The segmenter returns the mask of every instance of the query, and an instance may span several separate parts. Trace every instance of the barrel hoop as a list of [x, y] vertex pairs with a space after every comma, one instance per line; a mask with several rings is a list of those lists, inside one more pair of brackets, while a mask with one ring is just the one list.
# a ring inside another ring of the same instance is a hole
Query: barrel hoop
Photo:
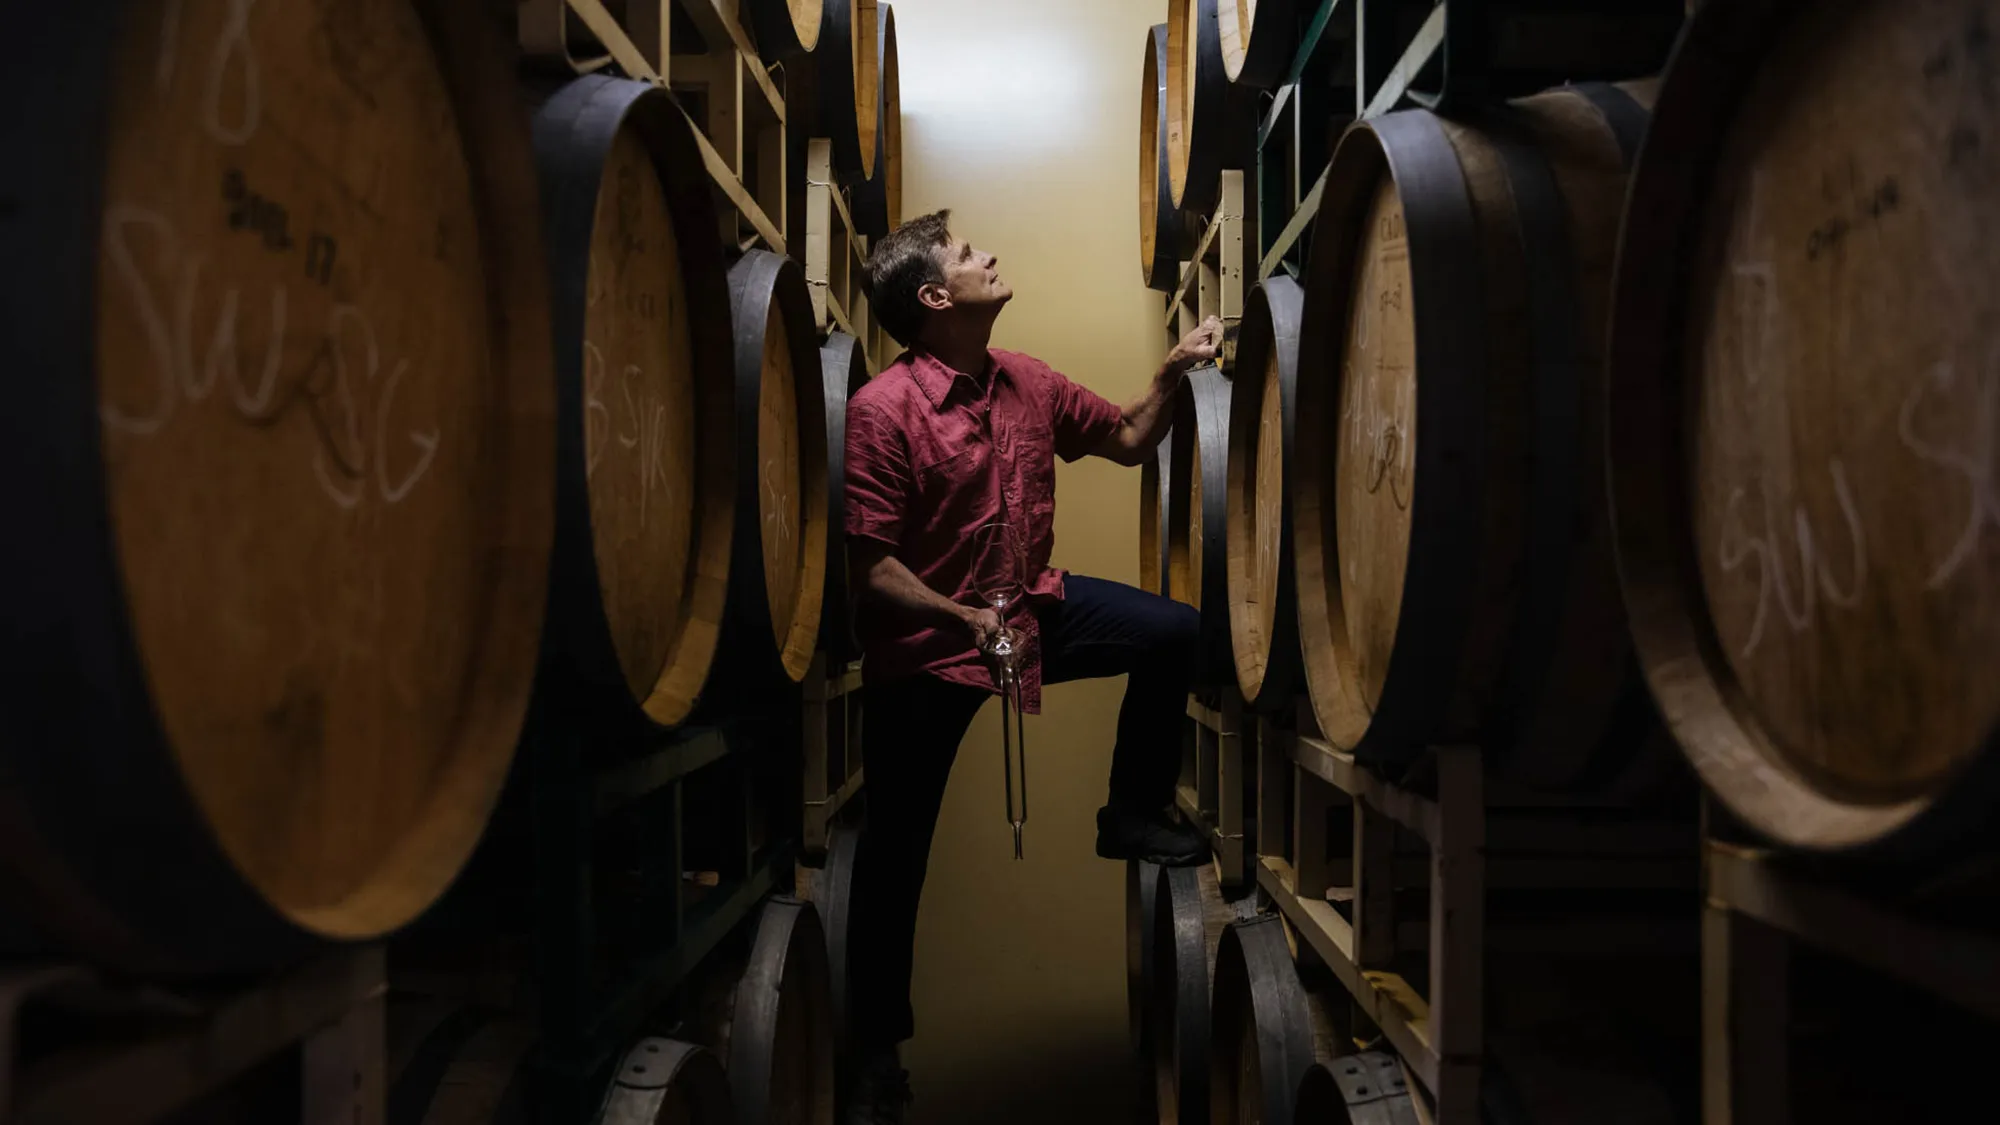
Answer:
[[1419, 1120], [1398, 1060], [1387, 1053], [1370, 1051], [1333, 1060], [1325, 1065], [1347, 1109], [1349, 1125], [1417, 1125]]
[[1155, 138], [1154, 150], [1155, 204], [1151, 215], [1141, 216], [1141, 221], [1152, 225], [1154, 239], [1152, 261], [1142, 263], [1148, 288], [1171, 293], [1179, 281], [1179, 259], [1185, 249], [1179, 237], [1178, 213], [1173, 201], [1168, 150], [1167, 24], [1153, 25], [1149, 33], [1149, 48], [1154, 67], [1155, 85]]
[[1205, 687], [1233, 682], [1235, 672], [1228, 617], [1226, 521], [1228, 448], [1231, 384], [1218, 367], [1208, 366], [1189, 373], [1187, 379], [1192, 396], [1196, 431], [1194, 436], [1202, 475], [1202, 543], [1189, 545], [1189, 550], [1201, 552], [1202, 655], [1196, 679]]
[[[747, 1125], [766, 1125], [774, 1120], [773, 1103], [791, 1092], [774, 1090], [781, 1006], [788, 998], [784, 987], [788, 979], [802, 980], [809, 986], [804, 998], [813, 1003], [811, 989], [815, 975], [822, 986], [826, 978], [825, 946], [817, 914], [811, 905], [789, 896], [775, 896], [765, 904], [748, 963], [736, 991], [727, 1070], [739, 1119]], [[830, 1050], [813, 1070], [815, 1082], [831, 1078], [831, 1031], [823, 1008], [819, 1011], [818, 1042]], [[831, 1088], [818, 1091], [830, 1100]]]
[[1617, 140], [1625, 169], [1630, 170], [1644, 141], [1651, 117], [1650, 112], [1627, 91], [1611, 83], [1597, 82], [1583, 82], [1569, 87], [1570, 91], [1590, 102], [1598, 111]]
[[888, 115], [892, 108], [899, 113], [900, 107], [891, 107], [888, 98], [889, 76], [896, 63], [896, 46], [892, 8], [887, 2], [877, 3], [875, 21], [876, 35], [875, 50], [877, 62], [876, 103], [876, 151], [873, 169], [868, 175], [852, 174], [846, 177], [851, 187], [851, 212], [859, 233], [877, 239], [888, 232], [895, 217], [890, 215], [888, 186], [890, 161]]
[[1300, 467], [1297, 452], [1297, 383], [1305, 290], [1293, 279], [1276, 274], [1262, 283], [1272, 320], [1272, 345], [1278, 360], [1282, 457], [1281, 524], [1278, 567], [1277, 609], [1269, 642], [1264, 683], [1257, 700], [1259, 707], [1269, 712], [1293, 706], [1303, 678], [1298, 659], [1299, 645], [1292, 517], [1295, 484]]
[[861, 655], [855, 635], [845, 545], [845, 489], [844, 454], [847, 405], [852, 393], [869, 380], [866, 358], [859, 340], [835, 328], [820, 349], [827, 454], [829, 508], [825, 591], [822, 603], [821, 648], [843, 660]]
[[[1226, 128], [1230, 124], [1231, 90], [1222, 57], [1216, 0], [1175, 0], [1170, 19], [1180, 19], [1185, 30], [1191, 30], [1195, 37], [1194, 72], [1186, 79], [1195, 85], [1190, 119], [1184, 123], [1186, 166], [1177, 192], [1170, 181], [1171, 202], [1174, 207], [1206, 217], [1216, 208], [1225, 158]], [[1194, 28], [1186, 29], [1186, 8], [1193, 8]]]
[[1534, 451], [1528, 479], [1530, 498], [1518, 605], [1508, 642], [1506, 685], [1495, 700], [1490, 731], [1511, 749], [1548, 685], [1559, 640], [1571, 566], [1573, 530], [1582, 492], [1580, 479], [1582, 421], [1579, 396], [1589, 373], [1579, 354], [1577, 289], [1565, 201], [1552, 168], [1540, 151], [1496, 115], [1481, 124], [1482, 136], [1500, 159], [1513, 197], [1523, 250], [1522, 262], [1529, 310], [1532, 365], [1530, 448]]
[[[1183, 1107], [1206, 1107], [1209, 1100], [1209, 988], [1204, 911], [1197, 868], [1162, 868], [1156, 933], [1171, 940], [1172, 967], [1155, 959], [1156, 996], [1172, 1001], [1173, 1024], [1161, 1028], [1153, 1046], [1157, 1054], [1156, 1074], [1173, 1076], [1172, 1088], [1157, 1088], [1161, 1097]], [[1167, 1016], [1165, 1005], [1156, 1005], [1155, 1018]], [[1174, 987], [1170, 995], [1162, 995], [1169, 980]]]
[[[818, 100], [822, 126], [833, 139], [833, 155], [839, 172], [846, 177], [865, 177], [872, 171], [878, 147], [880, 122], [875, 136], [864, 139], [859, 118], [861, 75], [857, 73], [852, 49], [857, 39], [869, 33], [868, 25], [874, 18], [875, 0], [826, 0], [820, 40], [825, 49], [814, 51], [815, 70], [821, 82]], [[864, 6], [869, 14], [865, 19], [861, 14]]]
[[823, 928], [827, 954], [827, 973], [837, 1042], [844, 1042], [848, 1027], [847, 1001], [850, 929], [854, 870], [859, 844], [859, 832], [849, 828], [835, 830], [829, 841], [825, 868], [820, 886], [823, 892], [815, 903]]
[[[1297, 1088], [1314, 1059], [1312, 1025], [1281, 921], [1276, 915], [1269, 915], [1232, 924], [1225, 935], [1222, 953], [1218, 960], [1216, 997], [1218, 1028], [1241, 1033], [1239, 1020], [1247, 1016], [1257, 1039], [1264, 1121], [1291, 1121]], [[1223, 1012], [1224, 984], [1245, 989], [1245, 995], [1226, 997], [1245, 1005], [1233, 1011]], [[1233, 947], [1241, 961], [1225, 970], [1223, 964]], [[1233, 1050], [1233, 1044], [1217, 1043], [1224, 1051]]]
[[1128, 1011], [1133, 1047], [1144, 1056], [1149, 1053], [1152, 1041], [1150, 1021], [1147, 1017], [1153, 980], [1155, 955], [1153, 937], [1157, 918], [1159, 865], [1140, 859], [1128, 860], [1127, 928], [1128, 932]]
[[668, 1093], [678, 1087], [684, 1090], [697, 1108], [698, 1120], [705, 1123], [714, 1119], [710, 1115], [730, 1112], [730, 1094], [726, 1075], [714, 1054], [697, 1045], [659, 1037], [648, 1037], [638, 1041], [619, 1063], [596, 1119], [596, 1125], [655, 1125], [668, 1100]]
[[[1447, 714], [1473, 610], [1480, 553], [1486, 367], [1483, 333], [1465, 330], [1464, 325], [1486, 323], [1482, 271], [1464, 260], [1464, 248], [1477, 243], [1477, 226], [1459, 160], [1438, 118], [1421, 109], [1385, 115], [1371, 123], [1406, 209], [1417, 369], [1429, 376], [1418, 378], [1414, 507], [1403, 596], [1388, 673], [1374, 717], [1354, 752], [1372, 761], [1400, 762], [1422, 747]], [[1451, 310], [1451, 316], [1423, 315], [1425, 310]]]

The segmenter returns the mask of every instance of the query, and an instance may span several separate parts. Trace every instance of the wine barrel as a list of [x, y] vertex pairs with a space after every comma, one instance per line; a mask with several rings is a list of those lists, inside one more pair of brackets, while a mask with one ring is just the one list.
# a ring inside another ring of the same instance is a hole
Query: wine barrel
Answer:
[[1384, 1052], [1365, 1052], [1337, 1058], [1309, 1067], [1298, 1088], [1292, 1116], [1287, 1120], [1295, 1125], [1420, 1125], [1421, 1121], [1400, 1064], [1394, 1056]]
[[614, 1071], [595, 1125], [736, 1125], [737, 1117], [731, 1101], [728, 1078], [713, 1055], [697, 1045], [659, 1037], [645, 1037], [629, 1050]]
[[1256, 89], [1268, 89], [1283, 83], [1288, 75], [1296, 45], [1297, 17], [1294, 0], [1217, 0], [1220, 50], [1224, 69], [1230, 81], [1240, 86]]
[[1318, 1054], [1330, 1053], [1332, 1047], [1323, 1016], [1316, 1024], [1313, 1007], [1297, 973], [1282, 920], [1274, 914], [1228, 925], [1217, 950], [1211, 999], [1210, 1125], [1251, 1125], [1263, 1122], [1288, 1123], [1294, 1120], [1294, 1102], [1300, 1084]]
[[1160, 869], [1156, 891], [1152, 971], [1151, 1035], [1156, 1111], [1161, 1125], [1204, 1125], [1209, 1111], [1210, 981], [1224, 929], [1236, 918], [1232, 907], [1222, 897], [1214, 864]]
[[800, 897], [811, 903], [820, 921], [826, 944], [828, 989], [833, 1033], [837, 1048], [846, 1042], [849, 1028], [847, 1016], [849, 918], [852, 904], [854, 863], [858, 852], [859, 832], [851, 828], [838, 828], [830, 834], [822, 868], [801, 871]]
[[1156, 926], [1160, 865], [1145, 860], [1128, 860], [1126, 883], [1126, 939], [1129, 1030], [1134, 1047], [1144, 1053], [1150, 1043], [1149, 1002], [1152, 992], [1153, 936]]
[[1169, 521], [1169, 486], [1172, 446], [1170, 433], [1141, 467], [1139, 532], [1140, 552], [1140, 588], [1150, 593], [1165, 595], [1169, 591], [1166, 579], [1168, 568], [1168, 541], [1164, 533]]
[[735, 616], [728, 637], [741, 648], [743, 666], [762, 670], [774, 666], [789, 682], [800, 682], [809, 668], [819, 632], [826, 573], [831, 496], [823, 384], [809, 295], [801, 269], [791, 258], [752, 249], [728, 273], [734, 331], [737, 476], [735, 538], [729, 606]]
[[882, 236], [901, 224], [902, 188], [899, 68], [892, 6], [881, 2], [876, 12], [877, 106], [876, 112], [878, 153], [871, 175], [853, 180], [851, 196], [852, 215], [860, 232], [872, 238]]
[[1170, 196], [1172, 206], [1205, 219], [1218, 203], [1232, 107], [1228, 76], [1223, 61], [1216, 0], [1169, 0], [1167, 30], [1166, 119]]
[[748, 24], [761, 60], [767, 63], [779, 62], [812, 54], [820, 40], [825, 20], [825, 0], [742, 0], [742, 6], [748, 9]]
[[1297, 455], [1295, 447], [1298, 345], [1305, 293], [1293, 279], [1277, 274], [1256, 287], [1246, 299], [1239, 332], [1231, 405], [1225, 505], [1225, 546], [1230, 635], [1237, 684], [1245, 701], [1270, 709], [1291, 710], [1301, 679], [1291, 525], [1292, 483]]
[[1171, 293], [1179, 283], [1182, 258], [1193, 246], [1186, 214], [1175, 205], [1169, 170], [1168, 77], [1169, 61], [1166, 23], [1149, 29], [1143, 63], [1139, 121], [1139, 194], [1140, 266], [1145, 284], [1151, 288]]
[[[1, 505], [17, 544], [0, 563], [9, 603], [0, 685], [9, 730], [0, 748], [0, 880], [9, 913], [51, 946], [137, 972], [241, 972], [293, 960], [318, 941], [378, 938], [416, 916], [446, 887], [476, 842], [512, 760], [534, 671], [555, 512], [546, 276], [528, 129], [509, 101], [511, 46], [460, 4], [367, 0], [332, 8], [190, 1], [172, 7], [66, 3], [13, 14], [12, 33], [36, 47], [6, 69], [5, 92], [36, 112], [9, 114], [0, 135], [17, 155], [0, 174], [4, 276], [0, 344], [14, 373], [0, 424]], [[366, 44], [359, 58], [325, 44]]]
[[874, 175], [879, 133], [879, 41], [876, 0], [824, 0], [824, 22], [820, 36], [824, 49], [815, 51], [816, 94], [821, 127], [832, 141], [832, 153], [837, 171], [850, 180], [864, 180]]
[[1227, 682], [1233, 677], [1233, 656], [1230, 650], [1225, 529], [1228, 434], [1231, 388], [1229, 379], [1211, 364], [1190, 371], [1179, 390], [1170, 442], [1166, 583], [1174, 598], [1202, 611], [1197, 682], [1205, 687]]
[[1319, 726], [1332, 743], [1379, 763], [1404, 762], [1426, 745], [1477, 739], [1499, 769], [1554, 789], [1609, 771], [1601, 760], [1632, 755], [1634, 739], [1606, 739], [1637, 677], [1623, 623], [1602, 490], [1603, 321], [1628, 157], [1644, 107], [1626, 88], [1567, 87], [1454, 122], [1417, 109], [1356, 125], [1342, 138], [1329, 171], [1305, 288], [1315, 305], [1343, 312], [1307, 318], [1301, 337], [1293, 552], [1307, 685]]
[[384, 1120], [389, 1125], [524, 1125], [533, 1119], [529, 1061], [537, 1036], [532, 1020], [450, 1000], [427, 998], [396, 998], [389, 1004], [386, 1019], [386, 1057], [388, 1081]]
[[834, 1050], [827, 951], [819, 917], [812, 904], [782, 895], [766, 902], [747, 953], [737, 960], [724, 957], [701, 987], [696, 1031], [725, 1064], [737, 1119], [744, 1125], [830, 1125], [834, 1118]]
[[726, 278], [709, 193], [691, 126], [664, 91], [640, 82], [590, 75], [566, 85], [537, 111], [534, 128], [551, 260], [559, 423], [557, 539], [551, 570], [545, 665], [564, 671], [581, 709], [600, 717], [633, 713], [667, 726], [687, 720], [710, 677], [728, 588], [736, 465]]
[[831, 331], [820, 352], [826, 440], [828, 503], [826, 576], [822, 605], [821, 648], [842, 662], [860, 657], [860, 646], [854, 632], [854, 605], [847, 564], [844, 531], [845, 484], [844, 463], [846, 406], [848, 399], [870, 379], [867, 357], [859, 341], [839, 330]]
[[[2000, 554], [1990, 548], [1996, 369], [1989, 341], [2000, 298], [1988, 280], [2000, 185], [1979, 138], [1994, 134], [1996, 108], [1983, 98], [1991, 6], [1967, 1], [1877, 2], [1828, 6], [1787, 3], [1703, 5], [1690, 20], [1659, 93], [1658, 112], [1633, 184], [1613, 317], [1611, 436], [1617, 546], [1636, 646], [1659, 708], [1704, 782], [1739, 819], [1781, 844], [1826, 852], [1872, 849], [1885, 858], [1925, 857], [1990, 824], [2000, 784], [2000, 685], [1986, 672], [2000, 639]], [[1855, 269], [1882, 281], [1855, 285]]]

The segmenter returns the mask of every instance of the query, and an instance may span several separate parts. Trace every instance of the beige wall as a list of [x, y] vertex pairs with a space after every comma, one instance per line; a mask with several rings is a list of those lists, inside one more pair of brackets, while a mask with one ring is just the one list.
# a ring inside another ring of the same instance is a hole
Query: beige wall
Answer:
[[[995, 345], [1031, 353], [1116, 402], [1138, 393], [1160, 359], [1160, 300], [1142, 288], [1137, 265], [1136, 118], [1145, 30], [1165, 16], [1160, 0], [902, 0], [896, 4], [904, 120], [907, 215], [950, 206], [955, 229], [997, 256], [1017, 295], [998, 323]], [[1103, 801], [1121, 679], [1057, 687], [1049, 692], [1044, 716], [1029, 720], [1031, 803], [1026, 862], [1013, 862], [1002, 802], [997, 713], [989, 706], [960, 751], [935, 846], [919, 930], [916, 975], [917, 1038], [908, 1051], [920, 1123], [1099, 1122], [1122, 1117], [1132, 1059], [1124, 1028], [1123, 868], [1093, 854], [1094, 812]], [[1127, 582], [1136, 581], [1138, 472], [1095, 459], [1059, 467], [1056, 566]]]

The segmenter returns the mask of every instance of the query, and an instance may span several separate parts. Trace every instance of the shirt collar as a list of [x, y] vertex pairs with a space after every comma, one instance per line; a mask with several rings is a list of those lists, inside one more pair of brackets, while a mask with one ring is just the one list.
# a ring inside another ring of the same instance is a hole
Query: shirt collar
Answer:
[[[978, 387], [973, 377], [957, 371], [927, 352], [913, 348], [909, 353], [911, 376], [935, 410], [942, 410], [953, 387], [961, 380], [965, 382], [970, 393], [977, 397]], [[999, 358], [989, 350], [988, 357], [996, 380], [1001, 373]]]

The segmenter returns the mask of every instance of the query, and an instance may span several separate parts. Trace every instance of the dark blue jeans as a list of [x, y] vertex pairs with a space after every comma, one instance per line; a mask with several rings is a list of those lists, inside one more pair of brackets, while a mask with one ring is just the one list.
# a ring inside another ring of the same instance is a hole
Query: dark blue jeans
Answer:
[[[867, 687], [862, 740], [869, 817], [857, 851], [849, 919], [850, 1016], [857, 1042], [872, 1049], [909, 1039], [915, 1027], [909, 995], [917, 914], [933, 834], [955, 753], [975, 714], [990, 696], [981, 690], [923, 676]], [[1138, 810], [1161, 810], [1171, 801], [1179, 767], [1182, 719], [1195, 667], [1199, 617], [1193, 608], [1123, 584], [1073, 575], [1065, 580], [1065, 600], [1040, 612], [1044, 683], [1129, 675], [1119, 718], [1109, 787], [1111, 804]]]

